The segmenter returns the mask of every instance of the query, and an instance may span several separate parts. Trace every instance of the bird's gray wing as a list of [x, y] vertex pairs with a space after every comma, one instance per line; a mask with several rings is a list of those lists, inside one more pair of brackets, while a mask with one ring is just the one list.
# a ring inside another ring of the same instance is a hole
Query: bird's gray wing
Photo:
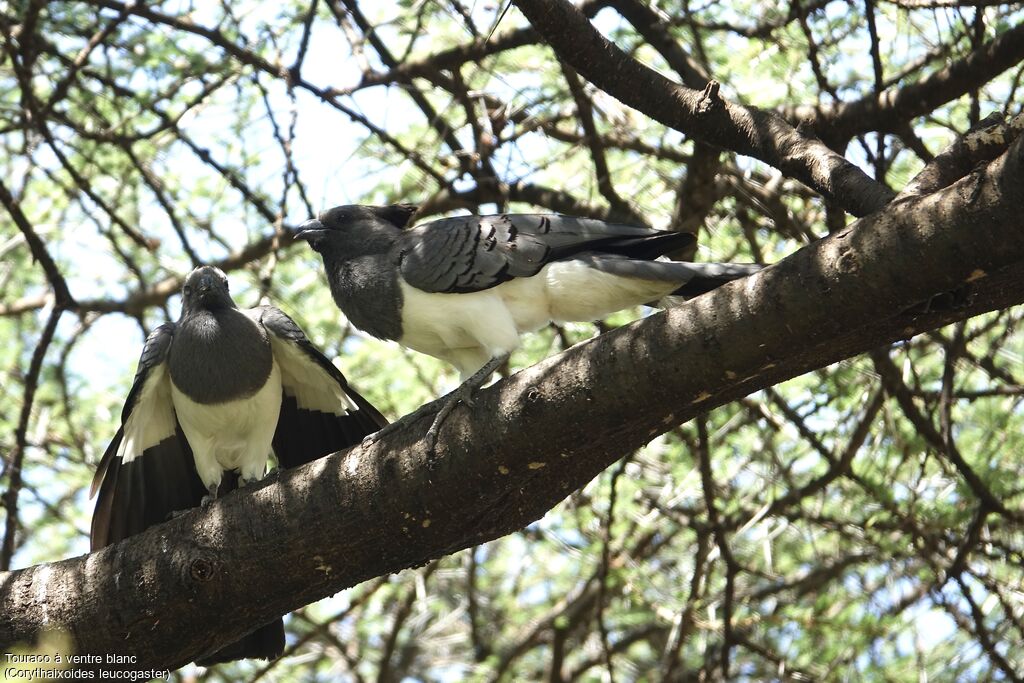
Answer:
[[172, 512], [191, 508], [199, 504], [205, 492], [194, 466], [192, 451], [176, 419], [172, 401], [166, 361], [175, 330], [175, 323], [165, 323], [152, 332], [146, 340], [133, 383], [122, 412], [121, 424], [99, 463], [89, 495], [98, 495], [91, 526], [90, 541], [94, 551], [165, 521]]
[[692, 234], [657, 230], [590, 219], [556, 215], [503, 214], [491, 216], [466, 216], [439, 220], [402, 232], [398, 243], [401, 275], [409, 285], [428, 292], [464, 293], [484, 290], [514, 278], [533, 276], [548, 263], [584, 252], [606, 253], [634, 258], [647, 259], [690, 245], [696, 239]]
[[262, 306], [254, 310], [268, 333], [275, 358], [280, 368], [283, 388], [282, 406], [277, 428], [272, 443], [281, 468], [294, 467], [356, 444], [389, 423], [374, 406], [352, 389], [338, 368], [310, 342], [298, 325], [281, 310], [271, 306]]

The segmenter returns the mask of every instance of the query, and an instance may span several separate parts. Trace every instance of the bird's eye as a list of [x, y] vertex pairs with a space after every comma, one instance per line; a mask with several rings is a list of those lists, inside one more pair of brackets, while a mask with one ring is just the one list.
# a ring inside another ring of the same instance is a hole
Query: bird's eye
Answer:
[[184, 296], [188, 296], [191, 294], [192, 288], [190, 285], [185, 285], [183, 289], [183, 292]]

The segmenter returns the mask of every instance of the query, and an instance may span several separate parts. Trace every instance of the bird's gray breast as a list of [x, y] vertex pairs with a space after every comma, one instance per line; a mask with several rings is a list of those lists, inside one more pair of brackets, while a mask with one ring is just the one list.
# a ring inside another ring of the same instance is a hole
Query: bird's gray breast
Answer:
[[351, 323], [365, 332], [381, 339], [396, 340], [402, 336], [401, 312], [403, 301], [398, 282], [399, 273], [398, 266], [389, 255], [381, 254], [351, 259], [338, 264], [330, 280], [332, 295], [336, 303]]
[[204, 404], [213, 404], [249, 397], [262, 388], [271, 372], [273, 361], [272, 350], [265, 329], [239, 309], [222, 309], [215, 311], [199, 311], [183, 318], [179, 322], [168, 359], [171, 378], [176, 387], [194, 401]]

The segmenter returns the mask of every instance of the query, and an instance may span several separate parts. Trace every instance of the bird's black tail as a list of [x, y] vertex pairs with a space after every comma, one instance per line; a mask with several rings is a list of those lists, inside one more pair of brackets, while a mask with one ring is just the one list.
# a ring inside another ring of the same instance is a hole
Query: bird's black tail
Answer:
[[[285, 644], [285, 637], [283, 618], [279, 618], [257, 629], [251, 633], [204, 658], [195, 660], [196, 664], [204, 666], [244, 659], [257, 659], [274, 660], [282, 654]], [[238, 473], [234, 471], [224, 471], [218, 493], [218, 498], [238, 488]]]
[[[91, 527], [91, 547], [94, 551], [139, 533], [168, 519], [173, 513], [188, 510], [199, 505], [206, 490], [195, 471], [192, 452], [178, 425], [178, 438], [165, 440], [144, 451], [143, 455], [126, 463], [116, 454], [124, 435], [121, 427], [101, 460], [92, 488], [92, 494], [99, 493]], [[274, 659], [282, 653], [285, 641], [282, 618], [274, 621], [196, 663], [206, 665], [247, 658]], [[237, 487], [237, 472], [224, 472], [218, 495], [223, 495]]]
[[693, 276], [671, 294], [691, 298], [711, 291], [731, 281], [749, 276], [762, 270], [765, 266], [757, 264], [705, 263], [685, 263], [687, 269], [693, 271]]
[[197, 665], [206, 666], [242, 659], [263, 659], [270, 660], [275, 659], [282, 654], [285, 643], [285, 636], [282, 618], [278, 619], [260, 628], [239, 640], [204, 658], [195, 660]]

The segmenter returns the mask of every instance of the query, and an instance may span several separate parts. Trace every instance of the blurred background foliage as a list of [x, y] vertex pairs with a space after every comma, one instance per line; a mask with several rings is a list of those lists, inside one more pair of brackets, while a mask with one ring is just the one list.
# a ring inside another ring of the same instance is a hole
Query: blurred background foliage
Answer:
[[[42, 239], [75, 299], [46, 341], [54, 303], [46, 276], [8, 215], [0, 217], [0, 409], [5, 570], [86, 552], [92, 471], [115, 429], [145, 333], [178, 313], [180, 280], [195, 264], [213, 262], [227, 270], [240, 306], [268, 298], [292, 314], [362, 392], [394, 419], [454, 386], [457, 376], [437, 361], [364, 336], [347, 324], [329, 298], [315, 253], [289, 242], [283, 229], [338, 203], [421, 203], [420, 218], [470, 211], [559, 212], [636, 221], [700, 233], [696, 259], [774, 262], [849, 220], [812, 192], [757, 161], [702, 146], [596, 90], [559, 62], [516, 9], [484, 0], [213, 2], [46, 2], [0, 1], [0, 178]], [[1012, 511], [1023, 505], [1021, 310], [1000, 311], [827, 367], [719, 409], [632, 452], [529, 528], [502, 539], [349, 590], [291, 615], [287, 656], [277, 661], [182, 669], [171, 680], [251, 681], [656, 680], [1004, 680], [1024, 675], [1023, 537], [1014, 520], [993, 511], [962, 476], [968, 466], [988, 493]], [[986, 60], [985, 48], [1024, 20], [1015, 4], [937, 0], [795, 0], [791, 3], [586, 0], [581, 5], [602, 32], [634, 57], [698, 89], [705, 84], [680, 70], [679, 51], [698, 74], [720, 81], [726, 98], [775, 111], [795, 125], [810, 119], [818, 136], [896, 191], [958, 134], [989, 112], [1019, 112], [1022, 66], [951, 85], [950, 66]], [[553, 326], [527, 339], [509, 372], [646, 312], [634, 311], [598, 323]], [[884, 111], [849, 126], [836, 105], [900, 91], [916, 83], [932, 87], [927, 111]], [[642, 7], [675, 52], [648, 40], [630, 19]]]

